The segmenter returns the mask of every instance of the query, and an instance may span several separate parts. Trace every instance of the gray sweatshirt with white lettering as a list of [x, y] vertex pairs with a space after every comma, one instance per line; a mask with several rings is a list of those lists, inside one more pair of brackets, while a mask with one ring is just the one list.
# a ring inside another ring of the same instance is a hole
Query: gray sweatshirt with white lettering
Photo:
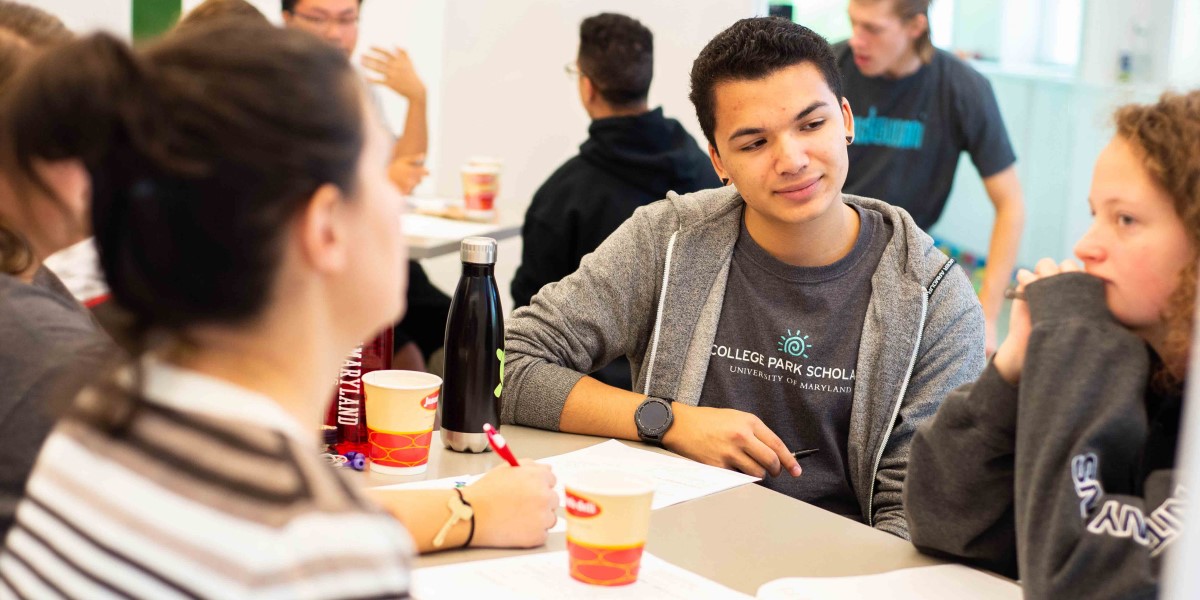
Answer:
[[[731, 257], [740, 231], [744, 201], [733, 186], [679, 196], [671, 192], [666, 199], [639, 209], [568, 277], [543, 289], [508, 321], [506, 340], [506, 372], [502, 400], [503, 421], [557, 431], [568, 394], [581, 377], [624, 355], [630, 359], [636, 391], [694, 406], [699, 401], [722, 305]], [[872, 293], [861, 337], [847, 451], [851, 484], [867, 524], [906, 538], [909, 532], [900, 499], [912, 435], [918, 425], [931, 417], [949, 391], [977, 377], [985, 364], [983, 314], [969, 281], [901, 209], [876, 200], [844, 195], [843, 200], [881, 212], [894, 232], [872, 278]]]
[[1157, 593], [1157, 579], [1163, 551], [1178, 537], [1182, 524], [1184, 500], [1172, 481], [1182, 398], [1178, 387], [1159, 392], [1149, 385], [1152, 369], [1151, 354], [1143, 341], [1118, 323], [1106, 308], [1104, 284], [1092, 276], [1073, 272], [1033, 283], [1026, 290], [1033, 324], [1019, 386], [1009, 385], [990, 364], [978, 381], [951, 393], [934, 419], [922, 426], [915, 436], [904, 495], [912, 542], [923, 551], [976, 564], [1022, 580], [1025, 598], [1154, 598]]

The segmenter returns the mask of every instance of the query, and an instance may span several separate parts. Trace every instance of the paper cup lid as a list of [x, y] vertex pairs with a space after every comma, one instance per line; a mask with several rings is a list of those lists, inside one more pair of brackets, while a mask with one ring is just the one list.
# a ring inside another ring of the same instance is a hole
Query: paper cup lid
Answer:
[[498, 174], [501, 169], [499, 164], [487, 163], [485, 164], [470, 164], [464, 165], [461, 169], [462, 173], [471, 174]]
[[417, 390], [440, 386], [443, 380], [436, 375], [424, 372], [401, 370], [377, 370], [364, 374], [361, 379], [364, 383], [380, 388], [408, 390]]

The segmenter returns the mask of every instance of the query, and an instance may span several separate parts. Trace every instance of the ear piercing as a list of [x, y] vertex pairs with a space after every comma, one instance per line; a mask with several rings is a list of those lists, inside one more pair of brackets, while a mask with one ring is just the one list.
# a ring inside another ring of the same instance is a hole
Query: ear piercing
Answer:
[[846, 138], [845, 138], [848, 145], [851, 145], [853, 142], [853, 136], [846, 136]]
[[723, 185], [728, 185], [730, 181], [730, 179], [726, 178], [721, 178], [721, 181]]

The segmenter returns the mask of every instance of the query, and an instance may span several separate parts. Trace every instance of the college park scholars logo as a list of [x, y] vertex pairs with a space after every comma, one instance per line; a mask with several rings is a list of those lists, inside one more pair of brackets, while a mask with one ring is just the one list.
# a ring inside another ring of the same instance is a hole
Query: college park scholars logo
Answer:
[[591, 518], [599, 515], [601, 511], [598, 505], [591, 501], [575, 495], [568, 490], [565, 493], [565, 503], [566, 511], [572, 516], [580, 518]]
[[780, 340], [778, 346], [779, 351], [787, 354], [793, 357], [809, 358], [806, 352], [814, 346], [808, 341], [809, 336], [803, 335], [798, 331], [794, 333], [788, 328], [786, 336], [780, 336]]

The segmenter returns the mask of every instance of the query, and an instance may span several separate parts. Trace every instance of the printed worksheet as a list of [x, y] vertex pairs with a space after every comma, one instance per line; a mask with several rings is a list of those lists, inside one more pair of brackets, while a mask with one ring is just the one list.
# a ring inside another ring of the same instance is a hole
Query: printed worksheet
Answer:
[[559, 483], [558, 489], [561, 502], [564, 493], [562, 483], [578, 471], [596, 468], [614, 469], [645, 476], [653, 480], [656, 485], [651, 509], [659, 509], [757, 481], [757, 478], [730, 470], [709, 466], [683, 458], [630, 447], [614, 439], [576, 451], [546, 458], [537, 461], [552, 466]]
[[750, 597], [667, 562], [649, 553], [643, 553], [637, 581], [628, 585], [609, 587], [585, 584], [570, 577], [567, 551], [553, 552], [416, 569], [413, 573], [412, 596], [424, 600], [482, 598], [491, 600], [558, 600], [565, 598], [580, 600], [602, 600], [610, 598], [656, 600], [750, 599]]
[[[710, 466], [679, 457], [630, 447], [616, 440], [609, 440], [580, 450], [541, 459], [536, 462], [551, 466], [558, 480], [557, 490], [560, 497], [560, 506], [565, 503], [563, 484], [575, 472], [595, 468], [614, 469], [648, 477], [654, 481], [655, 487], [652, 509], [662, 508], [757, 481], [757, 478], [734, 471]], [[377, 489], [426, 489], [451, 488], [472, 483], [483, 475], [476, 474], [381, 486]]]

